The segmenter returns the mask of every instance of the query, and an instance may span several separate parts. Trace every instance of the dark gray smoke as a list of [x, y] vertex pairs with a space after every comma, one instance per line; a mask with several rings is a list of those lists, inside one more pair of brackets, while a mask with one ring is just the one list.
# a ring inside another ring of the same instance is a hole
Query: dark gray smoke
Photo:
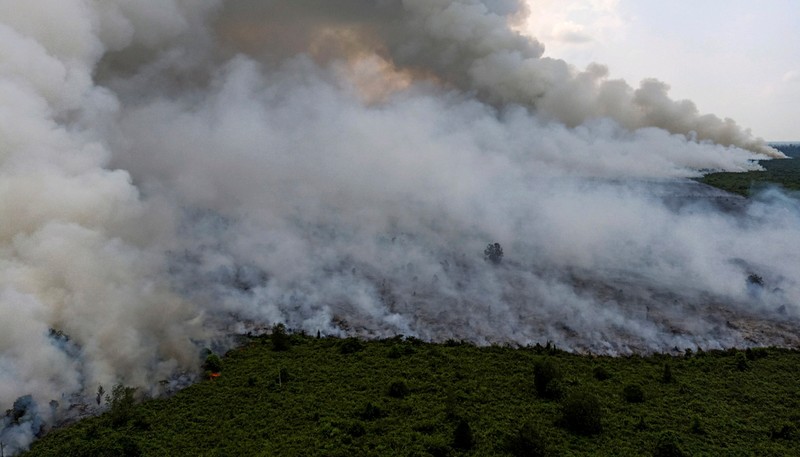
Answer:
[[[10, 405], [25, 395], [40, 405], [59, 402], [46, 413], [34, 405], [3, 425], [2, 440], [14, 450], [24, 448], [35, 433], [32, 417], [52, 424], [92, 403], [98, 387], [124, 383], [157, 395], [159, 382], [196, 371], [201, 347], [222, 342], [227, 334], [284, 322], [290, 327], [323, 334], [396, 335], [524, 344], [551, 341], [566, 349], [614, 354], [701, 346], [707, 348], [759, 344], [793, 344], [800, 289], [795, 271], [800, 257], [800, 214], [796, 199], [774, 190], [748, 202], [686, 180], [709, 170], [742, 171], [759, 167], [752, 160], [779, 154], [729, 120], [698, 114], [692, 102], [669, 100], [664, 83], [645, 80], [638, 89], [608, 78], [602, 65], [579, 71], [562, 61], [542, 58], [542, 45], [513, 31], [508, 24], [525, 13], [514, 0], [318, 1], [103, 1], [55, 0], [21, 4], [0, 0], [0, 357], [0, 403]], [[484, 261], [483, 250], [497, 241], [505, 253], [500, 263]]]

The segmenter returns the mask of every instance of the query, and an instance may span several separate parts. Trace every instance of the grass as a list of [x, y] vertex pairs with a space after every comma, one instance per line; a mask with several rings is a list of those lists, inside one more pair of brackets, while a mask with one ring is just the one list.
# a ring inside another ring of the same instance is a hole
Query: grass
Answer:
[[[701, 352], [679, 357], [661, 355], [614, 358], [570, 354], [548, 348], [477, 347], [461, 343], [435, 344], [401, 338], [364, 342], [354, 351], [353, 341], [292, 335], [288, 351], [273, 351], [268, 337], [250, 339], [224, 357], [221, 376], [187, 388], [171, 398], [145, 401], [128, 412], [128, 421], [112, 421], [108, 414], [79, 422], [51, 433], [35, 443], [27, 456], [106, 456], [117, 455], [169, 456], [256, 456], [603, 455], [633, 456], [652, 455], [665, 433], [690, 455], [800, 455], [800, 383], [800, 352], [784, 349]], [[574, 433], [564, 424], [563, 410], [568, 399], [589, 395], [599, 402], [600, 433]], [[533, 367], [545, 360], [557, 365], [566, 393], [565, 399], [545, 399], [536, 394]], [[644, 402], [627, 402], [623, 393], [629, 385], [641, 386]], [[664, 381], [665, 365], [670, 366], [671, 382]], [[462, 439], [467, 423], [472, 441]], [[596, 376], [599, 367], [607, 376]], [[540, 453], [524, 454], [526, 448]]]

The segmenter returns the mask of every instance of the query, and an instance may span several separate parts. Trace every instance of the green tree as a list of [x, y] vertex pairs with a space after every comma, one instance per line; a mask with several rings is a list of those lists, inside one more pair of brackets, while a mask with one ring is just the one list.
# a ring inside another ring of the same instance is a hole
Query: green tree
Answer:
[[597, 396], [590, 392], [586, 391], [577, 391], [571, 393], [564, 401], [562, 408], [562, 417], [561, 421], [564, 427], [575, 433], [583, 435], [590, 435], [602, 432], [602, 421], [604, 412]]
[[563, 375], [557, 364], [551, 358], [547, 358], [537, 361], [534, 365], [534, 386], [538, 395], [543, 398], [557, 399], [563, 396], [563, 388], [561, 381]]
[[272, 329], [271, 337], [270, 337], [272, 344], [272, 349], [275, 351], [286, 351], [290, 349], [291, 344], [284, 324], [278, 322]]
[[525, 423], [509, 441], [508, 450], [514, 457], [544, 457], [550, 455], [550, 451], [543, 433], [536, 428], [530, 423]]
[[656, 443], [653, 453], [653, 457], [687, 457], [688, 455], [681, 446], [677, 436], [671, 432], [663, 432], [659, 437]]
[[111, 393], [106, 396], [106, 401], [109, 405], [108, 418], [113, 426], [118, 427], [127, 424], [129, 420], [133, 418], [133, 410], [136, 402], [134, 396], [137, 388], [127, 387], [121, 384], [117, 384], [112, 389]]
[[362, 351], [364, 349], [364, 345], [356, 338], [346, 338], [341, 344], [340, 349], [340, 354], [351, 354]]
[[396, 381], [391, 384], [389, 388], [388, 395], [395, 398], [404, 398], [408, 394], [409, 390], [404, 381]]
[[665, 363], [663, 369], [661, 381], [667, 384], [673, 382], [673, 376], [670, 364], [669, 363]]
[[203, 365], [204, 370], [213, 373], [217, 373], [221, 372], [222, 368], [222, 361], [218, 355], [212, 353], [207, 356], [205, 361]]
[[453, 447], [462, 450], [471, 450], [475, 445], [473, 434], [469, 423], [464, 419], [460, 419], [454, 431], [453, 440]]
[[641, 386], [637, 384], [627, 384], [623, 389], [623, 398], [626, 402], [631, 403], [640, 403], [644, 402], [645, 397], [644, 392]]

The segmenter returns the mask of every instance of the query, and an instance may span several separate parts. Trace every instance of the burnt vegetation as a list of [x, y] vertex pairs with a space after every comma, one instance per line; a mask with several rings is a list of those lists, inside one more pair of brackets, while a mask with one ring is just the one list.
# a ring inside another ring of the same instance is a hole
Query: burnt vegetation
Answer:
[[201, 381], [170, 398], [137, 402], [134, 389], [116, 385], [107, 396], [109, 412], [50, 433], [34, 444], [28, 456], [299, 455], [449, 456], [470, 455], [527, 456], [580, 455], [676, 456], [691, 455], [800, 455], [800, 398], [795, 376], [800, 370], [800, 352], [787, 349], [695, 350], [673, 355], [614, 357], [569, 354], [551, 345], [515, 348], [497, 346], [479, 347], [467, 343], [431, 344], [401, 337], [372, 341], [305, 336], [284, 330], [292, 350], [273, 350], [273, 334], [251, 338], [221, 359], [220, 377]]

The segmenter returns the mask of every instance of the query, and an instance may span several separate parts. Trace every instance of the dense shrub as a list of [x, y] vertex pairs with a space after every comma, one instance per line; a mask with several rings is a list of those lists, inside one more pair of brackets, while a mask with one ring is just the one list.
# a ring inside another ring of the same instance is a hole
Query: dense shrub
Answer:
[[653, 457], [688, 457], [688, 455], [682, 448], [677, 436], [671, 432], [664, 432], [659, 437], [656, 443], [653, 453]]
[[539, 430], [529, 423], [525, 423], [509, 441], [507, 451], [516, 457], [544, 457], [550, 455], [550, 451], [544, 436]]
[[358, 352], [364, 349], [364, 345], [356, 338], [346, 338], [342, 343], [340, 347], [340, 354], [350, 354]]
[[548, 399], [555, 400], [559, 400], [563, 398], [566, 394], [567, 390], [565, 382], [561, 379], [554, 379], [547, 384], [543, 397]]
[[472, 449], [475, 444], [471, 428], [469, 424], [465, 419], [461, 419], [458, 423], [454, 431], [453, 438], [453, 446], [455, 449], [466, 450]]
[[768, 351], [763, 348], [747, 348], [745, 353], [747, 360], [752, 361], [760, 359], [768, 356]]
[[626, 402], [631, 403], [640, 403], [644, 402], [645, 397], [644, 392], [641, 386], [637, 384], [627, 384], [623, 389], [623, 398]]
[[[745, 350], [696, 352], [691, 358], [654, 355], [613, 358], [567, 354], [545, 355], [526, 349], [485, 348], [463, 345], [451, 348], [423, 343], [415, 345], [402, 339], [383, 341], [361, 341], [366, 349], [350, 356], [340, 355], [341, 339], [307, 336], [286, 352], [273, 352], [268, 334], [264, 344], [248, 344], [223, 358], [223, 376], [213, 382], [200, 382], [167, 399], [135, 405], [128, 419], [113, 427], [108, 414], [56, 430], [33, 444], [33, 456], [123, 455], [118, 438], [129, 435], [146, 455], [246, 455], [259, 452], [271, 455], [425, 455], [444, 456], [589, 455], [652, 456], [661, 431], [672, 430], [683, 441], [676, 443], [667, 442], [657, 450], [671, 456], [683, 451], [712, 456], [741, 455], [800, 455], [800, 416], [795, 405], [796, 373], [800, 372], [800, 350], [766, 349], [767, 359], [749, 359], [750, 371], [742, 373], [735, 369], [736, 352], [748, 354]], [[534, 361], [549, 359], [563, 371], [563, 377], [548, 386], [566, 386], [567, 392], [587, 388], [600, 399], [602, 434], [587, 438], [567, 430], [560, 417], [563, 404], [540, 400], [534, 390]], [[462, 451], [453, 448], [456, 426], [462, 418], [468, 418], [475, 447]], [[627, 404], [622, 397], [625, 385], [639, 383], [645, 392], [645, 404]], [[48, 419], [68, 416], [68, 399], [58, 399], [62, 405], [42, 406], [38, 413]], [[402, 400], [388, 397], [392, 382], [404, 381], [411, 392]], [[416, 355], [390, 361], [385, 355], [394, 346], [416, 349]], [[675, 376], [674, 384], [660, 384], [664, 363], [670, 363]], [[611, 381], [600, 382], [593, 378], [593, 368], [602, 366], [612, 373]], [[293, 378], [281, 386], [277, 385], [281, 367]], [[89, 393], [90, 411], [95, 409], [96, 382]], [[533, 429], [522, 425], [529, 420]]]
[[593, 374], [594, 378], [600, 381], [604, 381], [608, 379], [610, 379], [611, 375], [608, 371], [604, 366], [597, 366], [593, 368]]
[[362, 419], [368, 421], [378, 419], [384, 417], [385, 415], [384, 411], [379, 407], [375, 405], [370, 402], [368, 402], [363, 409], [359, 412], [358, 416]]
[[285, 368], [280, 368], [278, 373], [278, 377], [277, 380], [278, 384], [282, 384], [288, 382], [291, 378], [289, 373], [287, 369]]
[[346, 430], [347, 434], [355, 438], [357, 438], [366, 435], [366, 430], [361, 422], [354, 422], [348, 426]]
[[402, 381], [397, 381], [392, 383], [389, 387], [388, 395], [395, 398], [403, 398], [407, 395], [409, 391], [407, 385]]
[[773, 440], [781, 439], [788, 440], [793, 438], [797, 433], [797, 428], [794, 424], [790, 423], [785, 423], [777, 429], [773, 428], [770, 433], [770, 438]]
[[553, 399], [560, 398], [563, 394], [563, 387], [560, 382], [563, 376], [562, 372], [553, 360], [549, 358], [545, 358], [536, 362], [534, 366], [534, 385], [537, 393], [540, 397]]
[[698, 417], [694, 415], [692, 422], [692, 424], [690, 428], [691, 433], [699, 435], [705, 435], [706, 433], [705, 429], [702, 426]]
[[393, 359], [398, 359], [406, 355], [411, 355], [416, 352], [414, 348], [410, 345], [404, 344], [394, 344], [389, 350], [387, 354], [388, 358]]
[[564, 401], [562, 408], [562, 413], [561, 424], [569, 430], [575, 433], [583, 435], [590, 435], [598, 433], [602, 431], [602, 421], [604, 413], [598, 397], [589, 391], [580, 390], [571, 393]]
[[669, 363], [665, 363], [663, 369], [661, 381], [664, 383], [672, 383], [674, 380], [671, 367]]
[[213, 373], [217, 373], [221, 372], [222, 368], [222, 361], [220, 357], [215, 354], [209, 354], [206, 358], [203, 367], [204, 370]]
[[275, 325], [272, 329], [271, 337], [270, 337], [272, 344], [272, 349], [275, 351], [286, 351], [290, 349], [291, 343], [284, 324], [279, 323]]
[[451, 453], [451, 448], [448, 441], [437, 436], [432, 436], [430, 437], [426, 437], [426, 442], [424, 447], [426, 452], [433, 457], [448, 457]]
[[734, 358], [737, 370], [741, 371], [745, 371], [749, 369], [749, 365], [748, 360], [745, 354], [741, 352], [737, 352], [735, 358]]
[[133, 417], [133, 413], [135, 404], [135, 400], [134, 396], [136, 389], [132, 387], [127, 387], [121, 384], [113, 386], [111, 393], [106, 396], [106, 402], [109, 404], [110, 408], [107, 416], [113, 426], [118, 427], [127, 424]]

